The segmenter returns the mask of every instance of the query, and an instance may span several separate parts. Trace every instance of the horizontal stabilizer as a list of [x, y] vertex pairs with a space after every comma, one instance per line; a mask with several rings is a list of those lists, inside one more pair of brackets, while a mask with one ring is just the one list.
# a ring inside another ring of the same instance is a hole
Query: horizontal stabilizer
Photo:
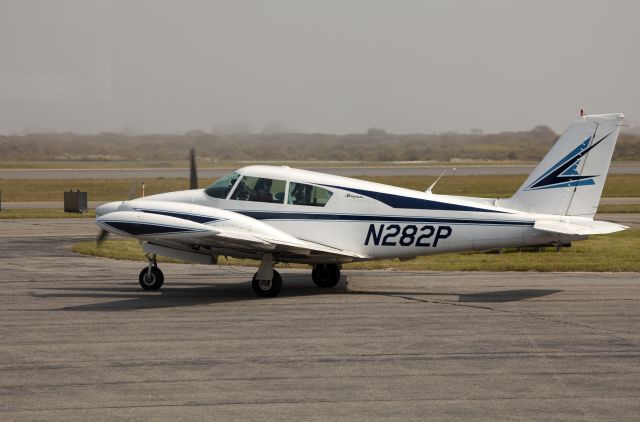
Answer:
[[570, 222], [566, 221], [548, 220], [537, 220], [534, 225], [534, 229], [542, 231], [571, 235], [587, 235], [606, 234], [613, 233], [627, 229], [628, 227], [614, 223], [602, 221], [595, 221], [591, 220], [587, 221], [583, 224], [574, 221]]

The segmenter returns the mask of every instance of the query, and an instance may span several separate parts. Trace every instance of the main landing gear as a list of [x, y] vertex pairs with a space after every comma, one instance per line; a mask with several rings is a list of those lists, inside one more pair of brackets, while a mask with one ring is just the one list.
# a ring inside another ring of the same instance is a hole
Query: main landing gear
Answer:
[[331, 288], [337, 285], [340, 280], [341, 276], [340, 271], [340, 267], [336, 264], [318, 264], [314, 266], [312, 272], [312, 280], [318, 287], [323, 288]]
[[164, 276], [162, 272], [157, 265], [156, 254], [148, 254], [147, 257], [149, 261], [148, 267], [146, 267], [140, 272], [139, 277], [139, 282], [141, 286], [144, 290], [158, 290], [162, 285], [164, 281]]
[[282, 277], [277, 271], [273, 269], [273, 256], [269, 254], [264, 255], [259, 268], [255, 274], [252, 281], [252, 288], [257, 295], [261, 297], [274, 297], [278, 295], [282, 288]]

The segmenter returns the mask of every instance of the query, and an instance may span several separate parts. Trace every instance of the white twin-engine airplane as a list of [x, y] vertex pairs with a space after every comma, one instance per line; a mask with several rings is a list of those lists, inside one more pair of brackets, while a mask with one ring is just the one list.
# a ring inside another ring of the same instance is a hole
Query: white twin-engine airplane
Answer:
[[339, 282], [341, 263], [394, 258], [404, 259], [430, 254], [565, 243], [585, 239], [590, 235], [618, 232], [628, 227], [612, 223], [594, 220], [622, 120], [623, 114], [582, 116], [568, 128], [515, 194], [506, 200], [442, 195], [417, 191], [327, 174], [276, 166], [248, 166], [231, 173], [206, 188], [160, 194], [133, 200], [104, 204], [96, 210], [96, 222], [104, 231], [138, 238], [150, 262], [138, 275], [142, 288], [155, 291], [162, 286], [164, 277], [157, 264], [156, 254], [204, 264], [216, 264], [219, 255], [261, 260], [252, 284], [256, 294], [265, 297], [277, 296], [282, 287], [282, 277], [273, 268], [277, 262], [306, 263], [312, 266], [311, 278], [318, 287], [333, 287]]

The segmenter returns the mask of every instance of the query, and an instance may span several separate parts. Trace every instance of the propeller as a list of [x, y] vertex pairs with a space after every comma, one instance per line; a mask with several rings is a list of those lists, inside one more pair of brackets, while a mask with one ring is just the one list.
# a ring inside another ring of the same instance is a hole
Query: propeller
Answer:
[[196, 162], [196, 151], [193, 147], [190, 151], [190, 189], [197, 189], [198, 187], [198, 182]]
[[101, 229], [96, 238], [96, 244], [97, 248], [100, 248], [101, 247], [103, 243], [109, 235], [109, 232], [104, 229]]

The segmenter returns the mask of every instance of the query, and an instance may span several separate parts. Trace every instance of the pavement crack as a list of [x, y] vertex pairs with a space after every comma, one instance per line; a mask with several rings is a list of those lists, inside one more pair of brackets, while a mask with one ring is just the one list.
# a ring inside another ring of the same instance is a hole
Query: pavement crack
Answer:
[[484, 309], [496, 311], [496, 309], [488, 306], [474, 305], [464, 304], [462, 303], [450, 302], [433, 300], [421, 299], [407, 296], [399, 295], [388, 295], [391, 297], [395, 297], [403, 299], [410, 301], [414, 301], [424, 303], [429, 303], [445, 305], [465, 307], [471, 308]]
[[432, 300], [423, 299], [401, 295], [387, 295], [390, 297], [395, 297], [411, 301], [444, 305], [463, 307], [478, 309], [490, 310], [491, 311], [528, 317], [538, 320], [548, 322], [553, 322], [572, 326], [576, 326], [596, 331], [594, 327], [584, 324], [568, 321], [550, 318], [538, 314], [500, 309], [488, 306], [476, 305], [472, 305], [464, 303]]

